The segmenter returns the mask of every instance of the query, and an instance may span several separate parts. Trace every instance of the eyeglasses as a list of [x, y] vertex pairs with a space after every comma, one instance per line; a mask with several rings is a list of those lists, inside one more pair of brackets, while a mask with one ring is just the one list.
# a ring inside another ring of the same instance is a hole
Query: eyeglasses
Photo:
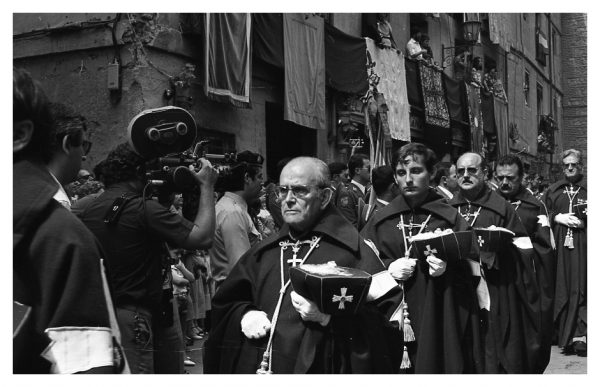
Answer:
[[579, 166], [579, 163], [563, 163], [563, 168], [566, 169], [575, 168]]
[[497, 181], [501, 182], [505, 179], [506, 179], [511, 182], [515, 182], [518, 181], [519, 177], [520, 176], [504, 176], [494, 175]]
[[465, 170], [470, 175], [475, 175], [478, 173], [479, 169], [480, 168], [473, 167], [469, 167], [467, 168], [457, 168], [457, 174], [458, 176], [462, 176], [465, 174]]
[[299, 198], [304, 198], [308, 196], [311, 192], [313, 188], [321, 189], [326, 187], [322, 185], [313, 186], [309, 185], [295, 185], [289, 186], [291, 185], [285, 186], [279, 185], [276, 189], [277, 195], [279, 199], [283, 199], [287, 197], [290, 191], [294, 197]]
[[91, 142], [87, 140], [83, 140], [82, 142], [82, 146], [84, 153], [84, 155], [88, 155], [88, 154], [90, 151], [92, 146], [92, 142]]

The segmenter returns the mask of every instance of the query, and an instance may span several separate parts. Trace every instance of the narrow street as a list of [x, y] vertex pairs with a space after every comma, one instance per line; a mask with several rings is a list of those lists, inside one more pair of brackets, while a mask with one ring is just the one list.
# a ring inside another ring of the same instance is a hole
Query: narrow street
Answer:
[[[556, 346], [553, 346], [552, 349], [550, 362], [544, 373], [547, 374], [587, 374], [587, 358], [574, 355], [570, 355], [568, 356], [561, 354], [561, 350]], [[202, 349], [206, 339], [201, 340], [196, 340], [193, 346], [189, 348], [188, 354], [196, 364], [196, 366], [190, 367], [185, 367], [187, 372], [190, 374], [203, 374], [202, 361]]]

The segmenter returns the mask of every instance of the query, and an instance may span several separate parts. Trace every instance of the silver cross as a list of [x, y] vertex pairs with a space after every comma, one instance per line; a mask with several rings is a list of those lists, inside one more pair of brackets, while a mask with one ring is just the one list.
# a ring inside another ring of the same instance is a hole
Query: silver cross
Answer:
[[339, 302], [339, 309], [345, 309], [345, 302], [349, 302], [349, 303], [353, 301], [353, 295], [346, 295], [347, 290], [348, 289], [344, 287], [340, 289], [340, 295], [333, 295], [332, 302]]
[[482, 247], [485, 242], [482, 238], [480, 234], [478, 237], [477, 243], [478, 241], [479, 246]]
[[431, 250], [430, 245], [426, 245], [426, 251], [424, 252], [425, 256], [434, 256], [434, 253], [438, 253], [437, 249], [432, 249]]

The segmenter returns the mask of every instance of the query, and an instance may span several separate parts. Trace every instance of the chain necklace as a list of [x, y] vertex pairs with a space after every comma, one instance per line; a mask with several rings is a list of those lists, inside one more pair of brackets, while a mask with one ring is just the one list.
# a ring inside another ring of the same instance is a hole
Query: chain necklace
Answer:
[[459, 213], [465, 220], [468, 224], [470, 218], [473, 216], [473, 219], [470, 225], [472, 228], [474, 224], [481, 211], [482, 207], [480, 205], [478, 209], [475, 213], [471, 213], [471, 203], [469, 200], [465, 199], [468, 203], [467, 212], [463, 213], [461, 211], [459, 205], [458, 211]]

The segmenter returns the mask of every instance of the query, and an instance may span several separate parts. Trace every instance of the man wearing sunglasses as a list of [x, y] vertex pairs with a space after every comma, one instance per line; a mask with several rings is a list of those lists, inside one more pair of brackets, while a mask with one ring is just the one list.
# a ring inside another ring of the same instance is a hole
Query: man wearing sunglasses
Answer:
[[[401, 298], [401, 291], [378, 257], [377, 253], [339, 213], [330, 203], [332, 194], [328, 168], [323, 161], [308, 156], [292, 159], [283, 169], [279, 181], [278, 192], [284, 223], [280, 231], [253, 248], [240, 259], [213, 298], [211, 334], [206, 344], [204, 371], [208, 373], [258, 373], [288, 374], [293, 373], [396, 373], [400, 362], [386, 356], [387, 341], [382, 329], [398, 309]], [[368, 304], [355, 314], [342, 316], [326, 314], [320, 311], [315, 303], [297, 294], [288, 283], [290, 268], [302, 264], [325, 264], [331, 261], [340, 266], [361, 269], [373, 275], [366, 299]], [[272, 351], [265, 351], [270, 342]]]
[[54, 127], [56, 132], [54, 144], [51, 144], [52, 154], [51, 158], [47, 165], [51, 174], [55, 179], [58, 185], [55, 199], [69, 210], [71, 209], [71, 203], [69, 198], [63, 187], [75, 180], [80, 169], [81, 163], [85, 159], [91, 148], [92, 143], [85, 139], [86, 131], [86, 119], [69, 107], [61, 103], [50, 103], [50, 110], [53, 117]]
[[478, 238], [477, 242], [480, 247], [480, 263], [473, 266], [473, 273], [475, 277], [479, 302], [483, 349], [485, 354], [485, 373], [529, 373], [536, 372], [537, 357], [539, 346], [540, 316], [539, 293], [533, 265], [533, 246], [513, 207], [501, 196], [489, 188], [485, 181], [488, 168], [485, 160], [480, 154], [468, 152], [459, 157], [457, 161], [457, 170], [459, 191], [449, 202], [474, 229], [496, 226], [510, 230], [515, 235], [502, 240], [501, 245], [488, 250], [485, 240]]
[[533, 245], [535, 252], [533, 256], [535, 269], [540, 293], [541, 318], [540, 342], [539, 353], [536, 357], [538, 361], [537, 365], [533, 372], [542, 373], [548, 364], [550, 359], [552, 337], [554, 332], [553, 323], [553, 315], [556, 268], [556, 262], [554, 241], [548, 218], [548, 214], [545, 205], [527, 190], [523, 183], [523, 164], [517, 155], [504, 155], [498, 161], [495, 172], [495, 178], [499, 185], [497, 192], [501, 194], [515, 209], [519, 219], [527, 231]]
[[557, 248], [557, 269], [554, 317], [558, 330], [558, 346], [562, 348], [566, 354], [576, 353], [580, 356], [587, 356], [587, 200], [587, 192], [586, 185], [582, 183], [583, 175], [582, 153], [574, 149], [567, 149], [562, 155], [564, 178], [553, 184], [549, 187], [544, 199], [549, 211]]

